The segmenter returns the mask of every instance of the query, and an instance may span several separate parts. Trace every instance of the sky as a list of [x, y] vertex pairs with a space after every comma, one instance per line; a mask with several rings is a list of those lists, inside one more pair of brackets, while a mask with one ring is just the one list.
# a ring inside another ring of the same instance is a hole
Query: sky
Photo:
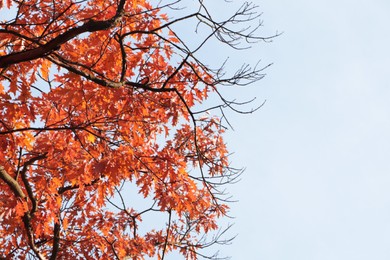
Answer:
[[[230, 193], [238, 202], [230, 205], [233, 219], [225, 219], [222, 223], [235, 223], [228, 235], [238, 235], [230, 246], [212, 248], [220, 250], [221, 256], [230, 256], [234, 260], [368, 260], [390, 260], [390, 51], [390, 1], [381, 0], [329, 0], [325, 1], [293, 0], [254, 0], [262, 14], [264, 24], [259, 32], [265, 35], [271, 35], [278, 31], [284, 33], [269, 43], [260, 43], [248, 50], [238, 53], [215, 50], [208, 59], [217, 63], [230, 56], [230, 64], [238, 64], [244, 61], [254, 64], [260, 59], [262, 65], [274, 64], [266, 70], [267, 75], [264, 79], [244, 89], [229, 89], [226, 94], [243, 101], [257, 96], [254, 107], [266, 100], [265, 105], [256, 113], [249, 115], [229, 113], [229, 118], [235, 130], [227, 133], [226, 138], [230, 151], [235, 153], [230, 157], [234, 166], [246, 168], [240, 182], [228, 187]], [[221, 13], [233, 11], [228, 4], [222, 6]]]
[[234, 259], [273, 260], [342, 260], [390, 259], [390, 78], [390, 15], [390, 2], [377, 0], [366, 1], [338, 0], [317, 1], [301, 0], [254, 0], [262, 13], [264, 24], [260, 32], [271, 34], [277, 31], [284, 33], [271, 43], [261, 43], [249, 50], [236, 56], [232, 60], [254, 62], [261, 59], [263, 64], [274, 63], [266, 71], [267, 77], [245, 89], [231, 92], [238, 99], [247, 99], [256, 95], [258, 105], [266, 99], [266, 104], [255, 114], [248, 115], [230, 114], [230, 120], [235, 130], [228, 133], [226, 137], [230, 150], [234, 152], [231, 158], [233, 165], [247, 167], [240, 182], [228, 188], [230, 192], [238, 202], [231, 205], [231, 214], [236, 218], [225, 222], [235, 223], [229, 234], [238, 234], [232, 245], [220, 248], [221, 254], [230, 256]]

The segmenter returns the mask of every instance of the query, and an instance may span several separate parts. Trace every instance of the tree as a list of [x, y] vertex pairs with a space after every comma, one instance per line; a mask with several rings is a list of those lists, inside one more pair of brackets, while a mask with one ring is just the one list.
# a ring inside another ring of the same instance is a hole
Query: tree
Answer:
[[[142, 259], [147, 256], [163, 259], [169, 251], [178, 251], [188, 259], [196, 259], [201, 253], [201, 249], [220, 242], [222, 231], [218, 231], [217, 219], [228, 214], [228, 200], [221, 187], [234, 180], [240, 171], [229, 166], [228, 152], [222, 136], [227, 127], [223, 125], [225, 108], [235, 109], [236, 102], [225, 100], [218, 88], [224, 85], [246, 85], [263, 77], [262, 70], [244, 65], [229, 77], [222, 68], [210, 69], [196, 55], [212, 38], [237, 49], [239, 41], [266, 40], [253, 34], [258, 29], [245, 26], [238, 28], [237, 24], [258, 19], [255, 5], [245, 3], [227, 19], [217, 22], [202, 0], [198, 0], [195, 11], [184, 14], [183, 6], [195, 4], [180, 1], [151, 3], [141, 0], [0, 0], [0, 9], [3, 15], [0, 27], [0, 257], [8, 259]], [[180, 23], [196, 24], [196, 47], [191, 47], [178, 32]], [[141, 228], [143, 216], [154, 213], [167, 222], [164, 227]], [[135, 201], [126, 193], [134, 189], [150, 204], [139, 210], [130, 205]], [[211, 95], [216, 95], [222, 101], [207, 109], [200, 106]]]

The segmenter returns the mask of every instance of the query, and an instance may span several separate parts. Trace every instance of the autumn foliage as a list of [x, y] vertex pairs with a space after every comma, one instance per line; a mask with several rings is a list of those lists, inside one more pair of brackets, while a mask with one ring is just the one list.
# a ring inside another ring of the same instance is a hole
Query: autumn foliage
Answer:
[[[229, 167], [228, 154], [222, 135], [226, 128], [222, 125], [219, 110], [236, 105], [220, 96], [219, 86], [245, 84], [262, 77], [261, 71], [244, 66], [231, 76], [226, 76], [221, 68], [214, 70], [205, 65], [196, 55], [209, 39], [214, 38], [233, 47], [242, 39], [261, 39], [244, 30], [228, 26], [255, 19], [253, 5], [245, 4], [225, 20], [217, 22], [200, 0], [194, 11], [178, 17], [173, 15], [187, 3], [134, 0], [94, 0], [74, 1], [30, 0], [22, 1], [0, 0], [0, 257], [8, 259], [142, 259], [147, 256], [161, 260], [171, 251], [177, 251], [188, 259], [196, 259], [204, 248], [220, 241], [217, 219], [227, 214], [228, 207], [220, 186], [231, 181], [239, 171]], [[198, 35], [192, 31], [199, 44], [191, 49], [175, 30], [184, 21], [190, 21], [204, 31]], [[164, 219], [165, 225], [160, 226], [143, 222], [143, 217], [149, 214]], [[129, 195], [128, 190], [145, 198], [144, 207], [133, 207], [135, 197]], [[199, 107], [211, 95], [217, 96], [214, 106], [207, 110]]]

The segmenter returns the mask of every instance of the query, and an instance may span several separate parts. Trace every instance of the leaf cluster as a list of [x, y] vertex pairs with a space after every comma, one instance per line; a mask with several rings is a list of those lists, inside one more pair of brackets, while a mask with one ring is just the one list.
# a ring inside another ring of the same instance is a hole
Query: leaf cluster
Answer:
[[[236, 25], [256, 19], [255, 6], [247, 3], [225, 20], [217, 21], [211, 14], [202, 0], [197, 1], [197, 10], [179, 17], [169, 18], [184, 2], [152, 3], [142, 0], [26, 0], [0, 0], [0, 10], [10, 13], [0, 24], [0, 257], [9, 258], [62, 259], [142, 259], [147, 256], [163, 259], [169, 251], [178, 251], [189, 260], [203, 255], [201, 250], [214, 244], [230, 242], [222, 239], [217, 220], [228, 213], [227, 198], [222, 187], [236, 179], [241, 171], [230, 166], [223, 134], [228, 127], [221, 123], [225, 118], [223, 110], [229, 108], [236, 110], [239, 103], [225, 100], [218, 88], [224, 85], [246, 85], [263, 77], [262, 70], [245, 65], [231, 76], [226, 76], [223, 67], [211, 70], [196, 55], [212, 37], [236, 49], [240, 41], [269, 40], [253, 34], [258, 29], [245, 27], [237, 29]], [[205, 29], [197, 47], [191, 49], [173, 28], [188, 20]], [[143, 217], [154, 213], [163, 214], [166, 218], [164, 226], [144, 229]], [[132, 206], [133, 198], [125, 195], [130, 188], [151, 204], [138, 207]], [[219, 104], [207, 109], [195, 110], [211, 95], [219, 96]]]

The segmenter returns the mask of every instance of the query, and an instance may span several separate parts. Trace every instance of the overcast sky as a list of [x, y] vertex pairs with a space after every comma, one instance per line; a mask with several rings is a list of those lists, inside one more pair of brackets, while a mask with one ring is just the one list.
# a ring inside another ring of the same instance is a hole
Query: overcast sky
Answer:
[[231, 150], [235, 152], [232, 163], [247, 167], [241, 182], [231, 187], [230, 191], [239, 202], [231, 206], [235, 224], [232, 233], [239, 233], [232, 246], [220, 249], [222, 253], [235, 259], [274, 260], [343, 260], [390, 259], [390, 49], [390, 2], [385, 0], [357, 1], [334, 0], [320, 1], [298, 0], [255, 0], [263, 14], [265, 32], [284, 31], [283, 35], [270, 44], [261, 44], [250, 51], [248, 58], [262, 58], [264, 63], [273, 62], [273, 66], [267, 70], [267, 77], [247, 90], [244, 97], [257, 96], [259, 102], [266, 99], [266, 105], [256, 114], [248, 116], [234, 115], [231, 120], [236, 129], [229, 134], [227, 140]]

